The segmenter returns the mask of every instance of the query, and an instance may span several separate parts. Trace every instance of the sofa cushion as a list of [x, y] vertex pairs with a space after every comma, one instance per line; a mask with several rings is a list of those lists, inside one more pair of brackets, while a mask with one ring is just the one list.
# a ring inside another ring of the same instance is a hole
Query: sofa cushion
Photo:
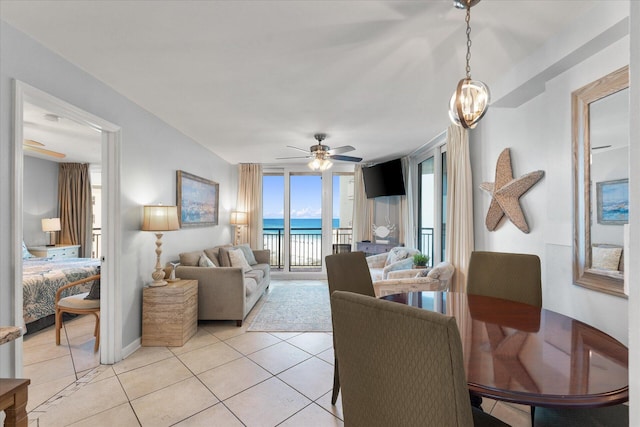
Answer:
[[405, 249], [407, 248], [399, 247], [393, 247], [389, 252], [387, 256], [387, 259], [385, 263], [385, 267], [396, 262], [404, 259], [408, 257], [410, 253]]
[[618, 271], [622, 251], [622, 247], [608, 247], [594, 246], [592, 249], [592, 268], [599, 269], [607, 270]]
[[203, 267], [216, 267], [214, 263], [203, 253], [202, 253], [199, 260], [198, 266]]
[[180, 260], [180, 264], [184, 266], [198, 266], [199, 264], [200, 256], [201, 256], [203, 252], [201, 251], [194, 251], [192, 252], [188, 252], [180, 253], [179, 256]]
[[256, 265], [257, 263], [253, 252], [249, 245], [250, 244], [243, 244], [239, 245], [233, 246], [234, 249], [238, 249], [242, 250], [243, 254], [249, 265]]
[[251, 267], [245, 258], [242, 249], [229, 249], [228, 252], [229, 259], [232, 267], [238, 267], [242, 268], [243, 272], [251, 271]]
[[257, 290], [258, 286], [256, 281], [252, 278], [246, 278], [244, 279], [245, 291], [245, 296], [247, 297], [254, 293]]
[[228, 253], [231, 246], [225, 246], [217, 248], [219, 249], [219, 262], [221, 267], [231, 267], [231, 265], [229, 257], [229, 253]]
[[259, 269], [255, 269], [257, 270], [251, 269], [253, 270], [247, 271], [244, 276], [248, 278], [252, 278], [257, 281], [256, 282], [260, 283], [264, 277], [264, 272]]
[[219, 247], [215, 247], [213, 248], [209, 248], [204, 250], [205, 255], [211, 260], [216, 267], [220, 267], [219, 254]]
[[431, 271], [431, 268], [423, 268], [417, 273], [415, 277], [417, 278], [422, 277], [427, 277]]

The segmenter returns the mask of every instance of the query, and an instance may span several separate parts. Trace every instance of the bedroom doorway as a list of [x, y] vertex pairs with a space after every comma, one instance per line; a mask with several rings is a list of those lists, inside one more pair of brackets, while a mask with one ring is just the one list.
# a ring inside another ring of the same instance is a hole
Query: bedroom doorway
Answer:
[[[118, 217], [120, 192], [119, 183], [119, 169], [120, 127], [115, 125], [22, 82], [15, 81], [15, 95], [14, 152], [15, 156], [13, 238], [15, 263], [15, 290], [14, 313], [16, 325], [23, 325], [23, 317], [22, 248], [25, 232], [25, 215], [31, 215], [24, 210], [26, 205], [33, 209], [32, 203], [25, 203], [24, 185], [25, 175], [25, 151], [34, 146], [50, 157], [59, 157], [74, 152], [74, 146], [56, 146], [54, 142], [43, 143], [27, 136], [34, 134], [26, 130], [30, 125], [29, 117], [34, 107], [48, 120], [55, 122], [63, 120], [83, 125], [93, 135], [97, 142], [93, 149], [98, 159], [100, 183], [101, 196], [100, 200], [101, 236], [98, 249], [93, 249], [101, 261], [101, 309], [99, 362], [105, 364], [111, 364], [121, 359], [121, 314], [117, 303], [120, 294], [119, 281], [119, 260], [116, 249], [116, 244], [120, 239], [120, 225]], [[23, 340], [19, 340], [15, 348], [15, 377], [22, 377], [24, 363]], [[74, 156], [69, 155], [69, 162], [83, 163]], [[31, 236], [42, 231], [30, 229]], [[87, 258], [91, 256], [92, 248], [88, 248]], [[34, 228], [34, 221], [29, 221]]]

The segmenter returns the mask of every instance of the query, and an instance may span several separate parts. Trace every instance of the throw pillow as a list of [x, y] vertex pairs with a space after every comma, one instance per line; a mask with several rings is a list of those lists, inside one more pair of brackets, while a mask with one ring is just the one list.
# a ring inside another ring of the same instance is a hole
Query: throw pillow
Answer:
[[242, 249], [232, 249], [228, 251], [230, 262], [232, 267], [241, 267], [244, 272], [250, 271], [251, 267], [244, 256]]
[[618, 271], [618, 268], [622, 251], [622, 248], [618, 247], [602, 247], [594, 246], [592, 249], [592, 268], [597, 269], [609, 270], [614, 271]]
[[25, 259], [32, 258], [33, 256], [28, 250], [23, 240], [22, 245], [22, 258]]
[[[84, 299], [87, 300], [99, 300], [100, 298], [100, 278], [99, 278], [95, 280], [94, 280], [92, 285], [88, 294]], [[100, 274], [100, 267], [98, 267], [97, 274]]]
[[234, 245], [234, 249], [238, 249], [242, 250], [243, 254], [249, 265], [254, 265], [258, 264], [255, 258], [255, 256], [252, 250], [249, 245], [250, 244], [243, 244], [235, 246]]
[[401, 247], [396, 247], [391, 249], [387, 257], [386, 261], [385, 266], [387, 266], [391, 264], [404, 259], [408, 257], [408, 253], [406, 249]]
[[204, 252], [207, 257], [214, 263], [216, 267], [220, 267], [221, 266], [219, 260], [219, 250], [218, 246], [213, 248], [205, 249]]
[[202, 254], [202, 251], [193, 251], [195, 252], [190, 252], [180, 253], [179, 256], [180, 260], [180, 264], [184, 266], [198, 266], [199, 264], [200, 255]]
[[214, 263], [203, 253], [204, 254], [201, 254], [198, 264], [199, 267], [216, 267]]

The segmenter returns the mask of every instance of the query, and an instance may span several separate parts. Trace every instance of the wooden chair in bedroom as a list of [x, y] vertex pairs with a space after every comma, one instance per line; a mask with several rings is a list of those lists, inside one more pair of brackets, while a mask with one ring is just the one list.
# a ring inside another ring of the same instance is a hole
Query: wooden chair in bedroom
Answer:
[[[100, 273], [89, 277], [72, 282], [59, 288], [55, 295], [55, 316], [56, 338], [56, 345], [60, 345], [60, 335], [62, 324], [62, 317], [64, 312], [81, 315], [88, 314], [93, 314], [96, 318], [94, 333], [95, 338], [94, 353], [98, 350], [99, 346], [100, 332], [100, 304], [99, 293], [97, 299], [85, 299], [90, 292], [73, 295], [61, 298], [62, 292], [67, 289], [76, 286], [89, 282], [98, 281], [99, 287]], [[91, 290], [94, 291], [94, 286]]]

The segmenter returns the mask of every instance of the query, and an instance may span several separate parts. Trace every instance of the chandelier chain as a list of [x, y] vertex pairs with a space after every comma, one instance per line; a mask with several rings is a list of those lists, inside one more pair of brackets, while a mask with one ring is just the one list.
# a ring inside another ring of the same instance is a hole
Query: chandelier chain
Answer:
[[467, 48], [466, 59], [466, 75], [467, 79], [471, 79], [471, 70], [470, 66], [471, 50], [471, 44], [472, 44], [470, 36], [471, 31], [470, 22], [470, 13], [471, 7], [467, 5], [466, 12], [466, 16], [465, 20], [466, 24]]

